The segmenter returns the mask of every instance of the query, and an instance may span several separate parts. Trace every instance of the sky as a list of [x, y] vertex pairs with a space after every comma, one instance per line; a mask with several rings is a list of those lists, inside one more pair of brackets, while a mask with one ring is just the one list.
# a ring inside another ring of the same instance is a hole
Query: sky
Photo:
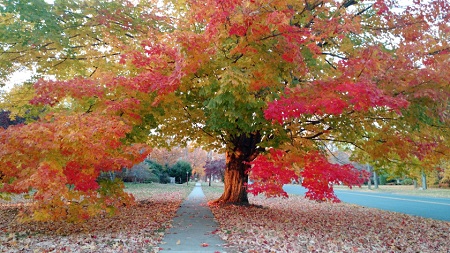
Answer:
[[19, 85], [25, 82], [31, 77], [32, 73], [32, 71], [28, 70], [21, 70], [23, 71], [19, 71], [12, 74], [10, 78], [5, 84], [6, 84], [4, 87], [0, 88], [0, 90], [10, 90], [15, 84]]

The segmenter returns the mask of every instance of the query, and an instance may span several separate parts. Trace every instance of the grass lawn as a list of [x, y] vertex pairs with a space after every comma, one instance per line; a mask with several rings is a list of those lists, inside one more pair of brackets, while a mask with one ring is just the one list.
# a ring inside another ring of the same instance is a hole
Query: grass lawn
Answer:
[[[333, 189], [354, 191], [371, 192], [389, 193], [420, 196], [435, 197], [446, 198], [450, 198], [450, 189], [432, 188], [428, 188], [427, 190], [423, 190], [419, 188], [415, 189], [413, 185], [379, 185], [379, 189], [374, 189], [374, 186], [372, 184], [372, 189], [368, 189], [367, 185], [359, 187], [353, 187], [351, 190], [348, 186], [335, 185]], [[203, 190], [208, 190], [214, 192], [223, 192], [223, 183], [212, 183], [212, 187], [208, 187], [208, 183], [202, 183]]]
[[413, 185], [379, 185], [379, 189], [374, 189], [373, 184], [370, 190], [367, 185], [360, 188], [359, 187], [355, 187], [351, 189], [345, 186], [341, 186], [335, 185], [335, 189], [343, 190], [360, 191], [371, 192], [390, 193], [408, 195], [420, 196], [435, 197], [446, 198], [450, 198], [450, 189], [432, 188], [428, 188], [427, 190], [423, 190], [420, 188], [415, 189]]
[[[223, 238], [234, 252], [399, 252], [446, 253], [450, 252], [450, 223], [389, 212], [346, 204], [319, 203], [307, 200], [300, 196], [294, 196], [287, 199], [274, 198], [269, 199], [259, 196], [250, 196], [250, 202], [256, 206], [210, 206], [221, 227], [215, 232]], [[32, 223], [21, 224], [15, 221], [15, 217], [20, 207], [0, 202], [0, 252], [159, 252], [158, 245], [164, 235], [164, 231], [171, 226], [171, 221], [180, 204], [191, 191], [194, 185], [126, 184], [126, 191], [133, 194], [137, 200], [137, 204], [130, 208], [123, 209], [119, 215], [112, 217], [100, 217], [94, 218], [85, 223], [69, 224], [62, 222]], [[210, 187], [204, 182], [202, 189], [209, 201], [218, 198], [223, 191], [223, 184], [215, 183]], [[20, 202], [18, 197], [15, 202]]]
[[171, 226], [171, 221], [180, 204], [192, 190], [193, 186], [180, 185], [142, 184], [126, 184], [126, 191], [133, 194], [137, 201], [136, 205], [124, 209], [116, 216], [112, 217], [106, 216], [92, 218], [85, 223], [73, 224], [62, 222], [43, 222], [18, 223], [15, 218], [20, 208], [27, 208], [20, 205], [22, 200], [18, 195], [13, 203], [0, 202], [0, 252], [133, 252], [159, 252], [158, 245], [164, 235], [164, 231]]
[[184, 184], [158, 184], [154, 183], [150, 184], [130, 183], [125, 183], [125, 191], [132, 194], [138, 200], [143, 200], [151, 198], [159, 198], [162, 196], [164, 199], [164, 195], [168, 193], [174, 193], [183, 192], [184, 194], [188, 194], [191, 192], [195, 185], [193, 182], [188, 185]]

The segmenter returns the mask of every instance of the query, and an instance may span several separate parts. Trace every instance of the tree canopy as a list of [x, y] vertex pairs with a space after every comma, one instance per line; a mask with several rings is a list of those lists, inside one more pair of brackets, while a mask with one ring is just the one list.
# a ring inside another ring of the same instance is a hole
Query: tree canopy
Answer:
[[180, 160], [168, 168], [168, 172], [169, 176], [174, 177], [175, 177], [175, 182], [178, 183], [186, 183], [188, 179], [192, 174], [192, 168], [191, 164], [186, 161]]
[[226, 162], [224, 158], [220, 159], [212, 160], [210, 160], [206, 162], [204, 166], [205, 170], [206, 178], [210, 179], [208, 180], [210, 181], [214, 179], [223, 179], [226, 167]]
[[[2, 104], [14, 114], [34, 114], [27, 124], [0, 129], [2, 191], [23, 192], [35, 189], [34, 197], [49, 207], [55, 202], [78, 203], [102, 190], [95, 180], [101, 171], [117, 170], [143, 160], [153, 147], [176, 146], [190, 141], [208, 149], [220, 149], [226, 151], [225, 192], [217, 202], [248, 203], [247, 192], [265, 193], [269, 196], [285, 195], [281, 186], [301, 176], [309, 198], [320, 200], [336, 200], [331, 183], [342, 183], [350, 186], [362, 183], [364, 175], [350, 165], [331, 164], [327, 159], [327, 149], [332, 145], [352, 150], [357, 161], [380, 166], [400, 165], [406, 170], [416, 167], [432, 170], [440, 164], [449, 152], [450, 36], [450, 5], [447, 1], [415, 2], [406, 7], [393, 0], [361, 1], [350, 0], [262, 1], [255, 0], [113, 1], [55, 1], [52, 5], [40, 0], [27, 1], [7, 1], [1, 5], [1, 77], [5, 78], [23, 66], [36, 70], [37, 80], [3, 99]], [[47, 207], [45, 218], [54, 211]], [[247, 186], [249, 174], [254, 183]], [[104, 202], [101, 208], [112, 206]]]

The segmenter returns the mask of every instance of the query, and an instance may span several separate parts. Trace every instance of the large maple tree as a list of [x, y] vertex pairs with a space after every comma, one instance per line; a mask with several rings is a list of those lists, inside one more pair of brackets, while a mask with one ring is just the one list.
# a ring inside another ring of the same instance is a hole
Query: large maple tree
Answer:
[[[99, 187], [94, 179], [102, 171], [114, 170], [137, 161], [149, 151], [136, 143], [145, 143], [150, 147], [173, 145], [194, 142], [208, 149], [223, 149], [226, 153], [225, 190], [217, 202], [247, 204], [247, 193], [265, 193], [270, 196], [284, 195], [282, 185], [300, 177], [309, 197], [318, 200], [337, 200], [332, 187], [332, 183], [359, 184], [365, 179], [356, 168], [329, 163], [326, 150], [332, 145], [353, 149], [360, 162], [424, 166], [428, 171], [439, 165], [449, 150], [449, 102], [450, 6], [447, 1], [415, 2], [408, 6], [401, 6], [395, 1], [313, 0], [298, 1], [218, 0], [187, 1], [119, 1], [55, 1], [54, 5], [39, 1], [29, 1], [39, 6], [49, 18], [43, 21], [30, 13], [29, 3], [7, 1], [2, 7], [2, 57], [9, 57], [2, 69], [3, 76], [23, 65], [31, 66], [40, 74], [52, 75], [34, 83], [28, 104], [20, 104], [36, 114], [28, 124], [0, 130], [2, 191], [24, 192], [33, 189], [38, 190], [34, 198], [57, 201], [69, 198], [69, 193], [91, 194]], [[254, 184], [247, 185], [249, 174]], [[18, 109], [10, 105], [13, 114]]]

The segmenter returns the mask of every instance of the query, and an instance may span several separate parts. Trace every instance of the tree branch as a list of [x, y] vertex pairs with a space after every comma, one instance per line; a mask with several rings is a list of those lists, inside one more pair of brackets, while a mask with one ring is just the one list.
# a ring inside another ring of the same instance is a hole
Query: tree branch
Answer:
[[331, 56], [345, 60], [348, 60], [348, 58], [344, 56], [341, 56], [333, 53], [325, 52], [320, 53], [323, 55], [327, 55]]
[[450, 47], [446, 47], [448, 48], [445, 48], [431, 52], [428, 53], [428, 55], [434, 55], [439, 54], [443, 52], [448, 51], [450, 50]]
[[337, 70], [337, 66], [336, 68], [329, 60], [325, 59], [325, 60], [333, 69]]
[[342, 4], [340, 8], [345, 7], [343, 8], [347, 8], [358, 3], [357, 2], [356, 0], [345, 0]]
[[370, 5], [366, 8], [360, 11], [354, 15], [354, 17], [362, 15], [362, 14], [373, 7], [373, 4]]
[[358, 145], [351, 141], [343, 140], [339, 140], [328, 138], [315, 138], [311, 140], [318, 141], [326, 141], [337, 142], [350, 144], [358, 148], [359, 149], [364, 151], [364, 149]]

